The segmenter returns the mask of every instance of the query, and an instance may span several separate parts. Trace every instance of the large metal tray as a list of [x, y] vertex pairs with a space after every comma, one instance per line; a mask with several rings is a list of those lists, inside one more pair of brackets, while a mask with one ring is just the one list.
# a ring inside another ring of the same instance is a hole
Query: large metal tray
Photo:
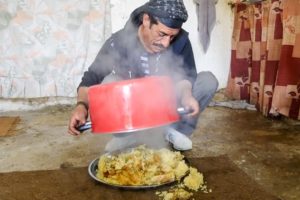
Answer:
[[[164, 186], [173, 184], [176, 182], [178, 182], [178, 180], [174, 180], [174, 181], [167, 182], [157, 185], [137, 185], [139, 186], [133, 185], [135, 186], [129, 185], [119, 185], [113, 184], [106, 182], [105, 181], [98, 178], [97, 178], [96, 174], [97, 174], [99, 158], [95, 158], [89, 165], [88, 168], [88, 172], [89, 174], [94, 180], [103, 184], [117, 188], [130, 189], [147, 189], [156, 188]], [[189, 166], [189, 163], [187, 159], [185, 157], [184, 159], [185, 161], [188, 166]], [[181, 179], [185, 177], [189, 172], [188, 170], [187, 172], [183, 177], [182, 175]]]

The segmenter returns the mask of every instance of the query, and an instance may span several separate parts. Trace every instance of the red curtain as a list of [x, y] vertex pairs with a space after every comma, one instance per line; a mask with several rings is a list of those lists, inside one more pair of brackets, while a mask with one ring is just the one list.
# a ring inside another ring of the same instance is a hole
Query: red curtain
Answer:
[[249, 4], [237, 3], [234, 8], [234, 24], [232, 40], [232, 44], [231, 67], [226, 90], [228, 96], [233, 99], [242, 100], [246, 100], [248, 103], [255, 104], [257, 109], [265, 115], [277, 115], [281, 114], [291, 118], [300, 120], [300, 0], [268, 0], [259, 3]]

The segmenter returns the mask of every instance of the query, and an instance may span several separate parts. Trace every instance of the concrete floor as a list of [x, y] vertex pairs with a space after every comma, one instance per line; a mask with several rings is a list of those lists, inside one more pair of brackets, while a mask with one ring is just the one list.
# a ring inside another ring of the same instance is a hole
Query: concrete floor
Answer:
[[[240, 168], [250, 176], [268, 192], [286, 200], [300, 200], [300, 122], [286, 119], [276, 120], [267, 119], [255, 111], [243, 110], [237, 110], [221, 107], [209, 107], [203, 112], [199, 121], [197, 129], [192, 137], [193, 143], [193, 150], [185, 153], [189, 157], [200, 157], [226, 155]], [[67, 126], [72, 107], [68, 106], [52, 106], [41, 110], [31, 111], [11, 112], [1, 113], [2, 116], [20, 116], [21, 120], [17, 127], [13, 136], [5, 137], [0, 137], [0, 172], [41, 170], [56, 169], [67, 167], [87, 166], [91, 161], [103, 153], [105, 144], [111, 137], [111, 135], [100, 135], [93, 134], [88, 131], [77, 137], [72, 136], [67, 134]]]

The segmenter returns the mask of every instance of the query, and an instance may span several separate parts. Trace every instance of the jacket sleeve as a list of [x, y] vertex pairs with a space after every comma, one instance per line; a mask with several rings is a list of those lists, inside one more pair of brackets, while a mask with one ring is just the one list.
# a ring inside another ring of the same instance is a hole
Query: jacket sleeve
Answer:
[[101, 83], [105, 76], [112, 72], [113, 68], [114, 69], [118, 53], [115, 51], [113, 38], [111, 37], [105, 42], [97, 55], [95, 59], [88, 69], [89, 70], [85, 71], [81, 81], [78, 87], [87, 87]]
[[191, 82], [193, 84], [196, 79], [197, 75], [197, 72], [195, 63], [194, 56], [192, 48], [190, 41], [191, 40], [187, 40], [187, 41], [183, 49], [182, 53], [184, 66], [183, 65], [183, 70], [186, 77], [185, 78]]
[[184, 79], [189, 81], [193, 84], [196, 79], [197, 75], [197, 72], [194, 57], [192, 46], [188, 36], [188, 32], [182, 29], [182, 30], [176, 40], [172, 46], [172, 50], [177, 57], [180, 58], [180, 62], [176, 62], [177, 69], [176, 72], [179, 79], [180, 80]]

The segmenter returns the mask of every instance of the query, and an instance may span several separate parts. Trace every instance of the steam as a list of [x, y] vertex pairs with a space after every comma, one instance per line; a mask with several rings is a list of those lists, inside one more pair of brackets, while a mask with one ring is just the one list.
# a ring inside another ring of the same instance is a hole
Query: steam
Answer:
[[[107, 153], [112, 153], [121, 152], [137, 147], [141, 145], [145, 145], [147, 148], [154, 149], [158, 149], [165, 148], [169, 149], [171, 147], [167, 141], [165, 139], [166, 127], [164, 126], [160, 126], [162, 127], [151, 128], [130, 132], [126, 132], [122, 133], [122, 132], [114, 134], [112, 138], [107, 144], [110, 148], [105, 148]], [[112, 142], [114, 144], [113, 148], [110, 143]], [[117, 142], [113, 141], [115, 140], [119, 142]]]
[[148, 129], [143, 131], [138, 131], [137, 137], [137, 144], [140, 145], [145, 144], [148, 148], [155, 149], [168, 148], [170, 147], [169, 143], [165, 140], [166, 128], [164, 125], [163, 127], [153, 128]]
[[[183, 58], [174, 53], [172, 47], [165, 49], [161, 52], [153, 54], [147, 53], [141, 43], [136, 43], [137, 35], [137, 29], [126, 29], [125, 27], [126, 34], [115, 33], [112, 38], [107, 40], [97, 56], [94, 62], [88, 70], [95, 72], [98, 76], [105, 75], [100, 81], [102, 83], [108, 83], [135, 78], [140, 78], [146, 76], [141, 65], [141, 56], [146, 54], [148, 58], [147, 62], [149, 66], [150, 75], [157, 76], [168, 76], [173, 80], [174, 85], [181, 80], [186, 79], [193, 79], [190, 75], [192, 74], [196, 76], [195, 69], [187, 70], [183, 70], [184, 62]], [[165, 133], [166, 129], [163, 125], [162, 127], [154, 128], [149, 127], [149, 129], [141, 131], [134, 131], [132, 133], [137, 141], [136, 145], [145, 144], [151, 148], [168, 148], [169, 146], [165, 139]], [[190, 57], [193, 63], [193, 54]], [[119, 110], [114, 111], [118, 115]], [[144, 91], [150, 93], [152, 91]], [[116, 135], [122, 134], [121, 132]]]
[[[89, 71], [92, 71], [98, 75], [99, 77], [108, 75], [113, 72], [122, 79], [140, 78], [146, 75], [143, 70], [141, 60], [141, 56], [146, 55], [148, 58], [148, 60], [150, 75], [167, 75], [171, 77], [176, 82], [182, 79], [191, 79], [191, 76], [195, 77], [195, 69], [188, 70], [187, 67], [183, 71], [182, 67], [185, 63], [182, 57], [177, 55], [171, 47], [165, 49], [158, 53], [151, 54], [146, 51], [143, 46], [141, 42], [137, 42], [137, 28], [124, 28], [122, 33], [118, 32], [106, 41], [100, 51], [92, 65], [90, 66]], [[193, 64], [193, 55], [189, 55], [189, 62]], [[99, 83], [103, 80], [101, 79]]]

